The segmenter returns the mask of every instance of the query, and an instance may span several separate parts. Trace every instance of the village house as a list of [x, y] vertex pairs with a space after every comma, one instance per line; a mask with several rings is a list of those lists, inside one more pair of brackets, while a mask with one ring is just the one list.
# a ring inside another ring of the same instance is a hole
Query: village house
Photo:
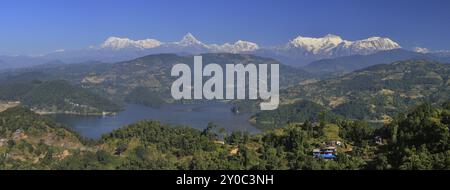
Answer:
[[337, 152], [336, 147], [332, 146], [328, 146], [323, 148], [317, 149], [313, 149], [313, 156], [314, 158], [331, 159], [335, 159], [336, 157]]

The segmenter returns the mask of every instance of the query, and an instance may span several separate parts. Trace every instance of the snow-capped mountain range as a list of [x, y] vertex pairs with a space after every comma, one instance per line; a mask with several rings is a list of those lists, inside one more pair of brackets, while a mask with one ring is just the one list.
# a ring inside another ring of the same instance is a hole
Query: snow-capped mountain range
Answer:
[[284, 62], [299, 65], [303, 65], [309, 62], [321, 59], [339, 57], [353, 55], [366, 55], [375, 53], [380, 51], [384, 51], [402, 48], [399, 44], [388, 38], [376, 37], [371, 37], [366, 39], [354, 41], [345, 40], [336, 35], [329, 34], [323, 37], [317, 38], [299, 36], [288, 42], [287, 44], [270, 49], [264, 52], [283, 61]]
[[194, 54], [207, 53], [250, 53], [262, 56], [275, 58], [282, 62], [299, 66], [308, 64], [309, 62], [321, 59], [338, 57], [358, 54], [365, 55], [383, 51], [401, 48], [399, 44], [388, 38], [374, 37], [355, 41], [345, 40], [338, 36], [330, 34], [319, 38], [307, 37], [299, 36], [281, 45], [270, 47], [262, 47], [254, 42], [239, 40], [233, 43], [215, 44], [210, 44], [204, 43], [196, 38], [191, 33], [187, 33], [180, 41], [172, 42], [165, 42], [155, 39], [132, 40], [128, 38], [114, 37], [107, 38], [103, 43], [81, 50], [63, 51], [59, 51], [51, 53], [45, 56], [54, 59], [58, 59], [67, 62], [93, 61], [91, 60], [111, 62], [127, 60], [151, 54], [162, 53]]
[[[264, 57], [273, 58], [284, 64], [301, 67], [308, 65], [308, 67], [322, 61], [329, 62], [335, 59], [339, 62], [339, 60], [346, 60], [350, 59], [352, 63], [360, 61], [364, 61], [364, 57], [370, 59], [369, 63], [378, 62], [376, 63], [386, 62], [386, 60], [399, 60], [423, 58], [436, 60], [442, 62], [450, 62], [450, 51], [446, 50], [436, 51], [431, 51], [422, 47], [417, 47], [413, 49], [404, 49], [396, 42], [388, 38], [382, 37], [370, 37], [366, 39], [352, 41], [343, 39], [336, 35], [329, 34], [322, 37], [309, 37], [299, 36], [278, 46], [264, 47], [252, 42], [240, 40], [233, 43], [215, 44], [210, 44], [204, 43], [196, 38], [192, 34], [188, 33], [180, 41], [170, 42], [165, 42], [155, 39], [134, 40], [129, 38], [119, 37], [109, 37], [104, 42], [81, 49], [73, 50], [69, 50], [59, 49], [47, 54], [27, 56], [0, 56], [0, 71], [4, 69], [14, 69], [39, 65], [50, 64], [92, 62], [115, 62], [126, 61], [152, 54], [171, 53], [187, 55], [206, 53], [237, 53], [252, 54]], [[320, 65], [332, 69], [332, 65]], [[364, 66], [368, 63], [360, 63]]]
[[144, 49], [152, 48], [157, 47], [161, 45], [160, 41], [154, 39], [150, 39], [140, 40], [135, 41], [128, 38], [110, 37], [99, 47], [104, 48], [110, 48], [116, 50], [133, 47], [133, 48]]
[[[320, 38], [302, 37], [301, 35], [284, 45], [275, 47], [268, 47], [264, 49], [272, 49], [278, 51], [288, 51], [292, 49], [295, 49], [303, 53], [309, 53], [313, 55], [330, 56], [340, 56], [343, 54], [349, 55], [354, 54], [370, 54], [379, 51], [401, 48], [401, 46], [397, 43], [388, 38], [374, 37], [356, 41], [352, 41], [344, 40], [338, 36], [330, 34]], [[132, 48], [139, 50], [169, 47], [180, 49], [181, 48], [200, 48], [214, 52], [238, 53], [255, 51], [261, 49], [259, 45], [255, 43], [247, 41], [239, 40], [233, 44], [227, 43], [222, 45], [212, 44], [206, 44], [198, 40], [190, 33], [188, 33], [183, 37], [181, 41], [164, 43], [155, 39], [131, 40], [128, 38], [110, 37], [98, 47], [105, 49], [118, 50]]]
[[202, 49], [205, 51], [217, 52], [238, 53], [254, 51], [260, 48], [256, 43], [240, 40], [239, 40], [233, 44], [227, 43], [222, 45], [212, 44], [206, 44], [196, 39], [190, 32], [183, 37], [181, 41], [175, 42], [169, 42], [167, 43], [159, 41], [155, 39], [135, 40], [131, 40], [127, 38], [109, 37], [106, 41], [102, 43], [99, 47], [103, 49], [119, 50], [128, 48], [139, 50], [163, 48], [186, 49], [187, 52], [191, 52], [190, 48]]
[[189, 32], [179, 42], [162, 42], [155, 39], [135, 40], [131, 40], [127, 38], [110, 37], [95, 49], [100, 50], [111, 50], [115, 51], [126, 50], [132, 50], [159, 53], [217, 53], [221, 52], [232, 53], [253, 53], [259, 55], [279, 58], [287, 62], [307, 62], [325, 58], [329, 58], [359, 54], [364, 55], [375, 53], [379, 51], [383, 51], [401, 48], [399, 44], [388, 38], [376, 37], [371, 37], [366, 39], [354, 41], [345, 40], [338, 36], [330, 34], [323, 37], [317, 38], [299, 36], [291, 40], [285, 44], [273, 47], [260, 47], [257, 43], [240, 40], [234, 43], [226, 43], [221, 45], [215, 44], [206, 44], [200, 41]]

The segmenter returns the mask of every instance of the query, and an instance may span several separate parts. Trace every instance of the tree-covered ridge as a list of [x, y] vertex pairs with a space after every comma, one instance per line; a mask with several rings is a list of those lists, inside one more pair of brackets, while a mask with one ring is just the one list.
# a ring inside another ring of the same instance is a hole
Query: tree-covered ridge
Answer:
[[[363, 121], [354, 121], [343, 119], [332, 121], [325, 121], [318, 119], [317, 123], [306, 122], [302, 123], [293, 123], [255, 135], [239, 132], [224, 134], [212, 124], [202, 131], [187, 127], [176, 127], [165, 125], [155, 121], [144, 121], [121, 128], [103, 136], [103, 138], [95, 143], [83, 144], [75, 134], [55, 123], [24, 108], [12, 108], [0, 114], [0, 125], [2, 142], [6, 142], [0, 146], [1, 157], [0, 168], [5, 169], [221, 169], [225, 170], [232, 169], [244, 170], [251, 169], [265, 170], [284, 169], [449, 169], [450, 165], [449, 129], [450, 125], [450, 102], [440, 106], [425, 104], [395, 118], [392, 123], [375, 130]], [[324, 143], [341, 141], [337, 148], [336, 158], [329, 160], [314, 157], [312, 153], [314, 149], [326, 146]]]
[[[193, 66], [193, 55], [184, 56], [173, 54], [157, 54], [146, 56], [132, 60], [109, 64], [103, 63], [58, 65], [50, 67], [41, 67], [29, 69], [22, 72], [41, 72], [52, 76], [57, 79], [67, 80], [74, 84], [80, 84], [85, 88], [109, 98], [115, 102], [125, 102], [127, 97], [137, 89], [145, 89], [162, 98], [165, 102], [170, 103], [174, 101], [171, 97], [170, 90], [172, 83], [178, 77], [171, 77], [171, 69], [175, 64], [182, 63]], [[299, 82], [311, 77], [312, 76], [303, 70], [284, 65], [275, 60], [248, 54], [214, 53], [202, 54], [203, 58], [203, 65], [214, 63], [224, 66], [226, 64], [280, 64], [280, 84], [282, 88], [289, 86], [295, 85]], [[144, 99], [145, 95], [137, 98]], [[136, 93], [131, 96], [135, 97]]]
[[141, 87], [137, 87], [129, 93], [125, 98], [125, 102], [130, 103], [143, 105], [151, 107], [159, 107], [166, 102], [160, 96], [160, 95], [147, 88]]
[[20, 101], [22, 105], [26, 106], [33, 109], [45, 112], [85, 114], [101, 114], [104, 112], [114, 112], [120, 110], [120, 107], [107, 99], [93, 93], [83, 88], [73, 85], [66, 81], [62, 80], [50, 80], [48, 81], [32, 80], [30, 81], [6, 83], [1, 86], [0, 95], [0, 99], [6, 101]]
[[[61, 126], [22, 108], [10, 109], [0, 115], [0, 129], [3, 133], [0, 149], [2, 154], [0, 168], [5, 169], [449, 169], [449, 102], [442, 105], [450, 92], [449, 65], [423, 60], [415, 60], [372, 66], [340, 77], [319, 81], [304, 81], [300, 84], [282, 91], [282, 103], [278, 110], [257, 113], [252, 121], [267, 130], [263, 133], [254, 135], [243, 133], [225, 134], [211, 124], [203, 131], [182, 127], [172, 127], [153, 121], [143, 121], [120, 129], [106, 135], [95, 144], [84, 145], [77, 140], [76, 134], [65, 129], [57, 130]], [[99, 113], [115, 106], [108, 100], [95, 94], [103, 94], [114, 100], [157, 106], [165, 102], [172, 79], [167, 77], [173, 64], [185, 61], [191, 65], [192, 57], [166, 54], [149, 56], [134, 60], [115, 64], [93, 65], [93, 70], [74, 65], [51, 68], [55, 73], [49, 80], [45, 74], [36, 79], [33, 73], [9, 77], [0, 77], [1, 83], [0, 100], [19, 100], [24, 105], [35, 110], [62, 111], [81, 113]], [[277, 63], [272, 60], [249, 55], [219, 54], [205, 54], [203, 62], [228, 63]], [[327, 143], [341, 141], [335, 160], [316, 159], [312, 154], [315, 149], [323, 148]], [[233, 111], [242, 112], [255, 106], [254, 102], [239, 103]], [[298, 79], [293, 71], [286, 79], [285, 87], [297, 84]], [[367, 121], [382, 121], [388, 124], [376, 130], [370, 127]], [[409, 112], [407, 110], [423, 102], [432, 102], [432, 105], [424, 104]], [[71, 82], [56, 80], [58, 78], [68, 78]], [[75, 73], [70, 73], [70, 68], [74, 68]], [[72, 144], [66, 146], [66, 140]]]
[[79, 152], [88, 149], [78, 135], [62, 125], [56, 123], [45, 117], [36, 114], [28, 109], [21, 107], [14, 107], [0, 113], [0, 168], [5, 169], [52, 169], [55, 163], [69, 156], [75, 152]]
[[[318, 146], [324, 141], [336, 138], [338, 126], [331, 124], [325, 124], [319, 127], [314, 127], [308, 124], [304, 126], [300, 125], [291, 125], [276, 130], [272, 130], [260, 135], [251, 135], [247, 133], [237, 132], [225, 136], [223, 141], [212, 124], [202, 131], [186, 127], [170, 127], [154, 121], [144, 121], [120, 129], [104, 136], [98, 145], [102, 149], [94, 153], [81, 153], [58, 162], [58, 169], [169, 169], [185, 169], [200, 170], [205, 169], [228, 170], [244, 170], [255, 169], [262, 170], [285, 169], [361, 169], [366, 165], [365, 161], [359, 157], [349, 158], [344, 152], [338, 153], [343, 155], [336, 160], [324, 160], [314, 158], [311, 153], [314, 148]], [[343, 151], [348, 147], [344, 147], [339, 151]]]
[[288, 89], [282, 92], [281, 97], [287, 102], [298, 99], [306, 99], [331, 108], [334, 113], [340, 114], [349, 118], [358, 119], [381, 120], [386, 121], [386, 119], [406, 110], [411, 106], [424, 102], [442, 103], [447, 99], [450, 92], [450, 65], [424, 60], [414, 60], [410, 61], [405, 61], [378, 65], [350, 73], [340, 77], [325, 80], [314, 83], [296, 86]]
[[340, 117], [334, 114], [330, 110], [323, 106], [313, 102], [304, 100], [301, 100], [294, 103], [290, 104], [281, 105], [278, 109], [269, 111], [262, 111], [253, 116], [256, 126], [263, 129], [270, 129], [276, 127], [281, 127], [290, 124], [309, 122], [316, 122], [319, 120], [326, 121], [330, 121], [335, 120]]
[[24, 96], [22, 102], [26, 105], [36, 109], [40, 109], [53, 111], [58, 112], [63, 111], [63, 112], [86, 113], [91, 113], [114, 112], [120, 110], [120, 107], [107, 99], [99, 96], [91, 92], [80, 87], [77, 87], [72, 85], [66, 81], [60, 80], [53, 81], [47, 81], [33, 89], [28, 93]]
[[450, 169], [450, 102], [446, 102], [441, 108], [434, 107], [429, 104], [425, 104], [418, 107], [406, 115], [401, 115], [390, 124], [379, 130], [380, 134], [384, 137], [390, 140], [390, 143], [381, 149], [380, 153], [377, 155], [376, 164], [377, 169]]

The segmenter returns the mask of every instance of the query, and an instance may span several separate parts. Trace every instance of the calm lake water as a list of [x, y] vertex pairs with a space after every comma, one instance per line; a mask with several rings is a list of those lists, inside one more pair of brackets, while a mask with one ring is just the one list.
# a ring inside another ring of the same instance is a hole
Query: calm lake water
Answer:
[[164, 105], [159, 108], [152, 108], [144, 106], [131, 104], [126, 105], [124, 111], [110, 116], [90, 116], [68, 115], [59, 114], [51, 116], [58, 122], [63, 123], [68, 125], [85, 137], [96, 139], [100, 138], [104, 134], [110, 132], [115, 129], [144, 120], [158, 120], [165, 124], [178, 125], [184, 125], [199, 129], [204, 129], [210, 121], [229, 132], [234, 131], [247, 131], [251, 133], [256, 133], [260, 131], [253, 126], [248, 121], [252, 114], [248, 113], [240, 114], [235, 114], [230, 111], [232, 106], [224, 103], [206, 103], [208, 104], [182, 105], [178, 104], [172, 105]]

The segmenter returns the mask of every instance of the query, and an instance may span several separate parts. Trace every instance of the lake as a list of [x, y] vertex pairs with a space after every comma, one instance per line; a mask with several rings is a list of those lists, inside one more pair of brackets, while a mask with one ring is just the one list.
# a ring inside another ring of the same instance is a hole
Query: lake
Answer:
[[120, 112], [115, 115], [105, 116], [90, 116], [72, 115], [58, 114], [51, 117], [56, 121], [67, 125], [85, 137], [95, 139], [100, 138], [103, 134], [108, 133], [118, 128], [144, 120], [157, 120], [164, 124], [179, 125], [184, 125], [199, 129], [204, 129], [210, 121], [229, 132], [234, 131], [247, 131], [251, 133], [256, 133], [260, 131], [253, 126], [252, 126], [249, 120], [252, 114], [250, 113], [244, 113], [236, 114], [231, 111], [232, 106], [224, 103], [206, 103], [202, 104], [170, 104], [164, 105], [159, 108], [153, 108], [140, 105], [130, 104], [125, 105], [124, 111]]

